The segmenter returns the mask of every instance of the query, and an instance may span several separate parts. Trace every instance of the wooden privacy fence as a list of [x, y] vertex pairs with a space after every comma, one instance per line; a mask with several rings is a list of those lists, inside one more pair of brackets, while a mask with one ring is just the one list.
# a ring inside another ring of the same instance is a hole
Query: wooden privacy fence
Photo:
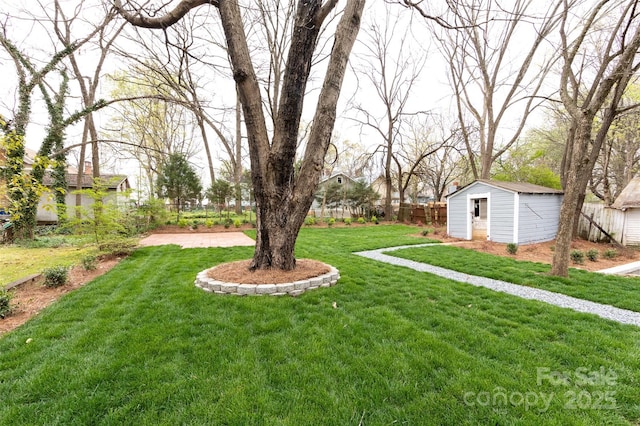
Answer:
[[579, 219], [578, 230], [578, 235], [587, 240], [597, 242], [604, 241], [609, 242], [610, 236], [619, 243], [623, 241], [625, 213], [620, 210], [606, 207], [602, 204], [589, 203], [585, 203], [582, 210], [582, 214]]
[[400, 203], [400, 206], [398, 216], [398, 220], [402, 222], [409, 221], [407, 222], [416, 223], [420, 222], [424, 224], [430, 223], [436, 225], [442, 225], [446, 224], [447, 218], [447, 204], [443, 202], [431, 202], [425, 205], [419, 204]]

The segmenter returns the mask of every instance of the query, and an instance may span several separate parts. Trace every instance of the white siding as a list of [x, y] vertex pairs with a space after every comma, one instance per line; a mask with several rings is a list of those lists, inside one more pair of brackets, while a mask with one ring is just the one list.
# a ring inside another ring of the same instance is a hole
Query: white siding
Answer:
[[519, 238], [518, 244], [527, 244], [552, 240], [556, 237], [559, 221], [560, 207], [562, 200], [562, 196], [550, 194], [520, 194], [519, 199], [519, 228], [518, 232]]
[[[39, 222], [57, 222], [58, 219], [55, 199], [52, 193], [47, 190], [41, 195], [37, 211], [36, 220]], [[76, 194], [72, 193], [73, 189], [65, 195], [65, 203], [67, 206], [67, 215], [73, 215], [75, 210], [76, 200]], [[127, 200], [120, 193], [118, 197], [115, 191], [109, 191], [109, 193], [105, 198], [105, 203], [114, 202], [124, 203]], [[85, 212], [91, 212], [90, 208], [94, 205], [95, 201], [86, 195], [82, 194], [81, 197], [81, 204]]]
[[625, 245], [640, 245], [640, 208], [632, 208], [627, 210], [626, 209], [625, 234]]
[[[612, 236], [617, 241], [626, 245], [625, 236], [625, 227], [626, 213], [620, 210], [611, 208], [598, 203], [584, 203], [582, 213], [590, 218]], [[578, 234], [581, 237], [590, 241], [607, 241], [608, 237], [581, 215], [579, 219]]]
[[489, 239], [494, 242], [507, 243], [513, 242], [514, 228], [513, 229], [514, 215], [514, 193], [501, 189], [489, 187], [491, 193], [490, 214], [491, 222], [490, 226], [491, 232]]
[[461, 238], [465, 239], [468, 238], [467, 233], [467, 221], [470, 220], [470, 213], [467, 201], [466, 194], [463, 190], [455, 193], [447, 198], [447, 209], [448, 223], [447, 223], [449, 235], [457, 238]]

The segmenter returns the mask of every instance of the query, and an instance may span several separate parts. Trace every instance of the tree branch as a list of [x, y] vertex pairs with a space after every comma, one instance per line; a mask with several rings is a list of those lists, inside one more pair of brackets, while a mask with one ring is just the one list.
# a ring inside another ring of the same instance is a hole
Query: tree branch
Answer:
[[114, 6], [118, 11], [122, 17], [130, 23], [138, 27], [157, 29], [164, 29], [169, 27], [176, 23], [191, 10], [203, 5], [211, 5], [219, 8], [219, 0], [182, 0], [174, 9], [159, 17], [143, 16], [140, 10], [135, 10], [136, 13], [126, 10], [122, 4], [121, 0], [114, 0]]

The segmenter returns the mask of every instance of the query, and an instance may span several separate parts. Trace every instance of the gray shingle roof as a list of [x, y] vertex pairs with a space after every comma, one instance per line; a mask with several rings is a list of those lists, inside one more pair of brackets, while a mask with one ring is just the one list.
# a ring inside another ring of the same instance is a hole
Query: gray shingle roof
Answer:
[[508, 182], [492, 180], [479, 179], [471, 183], [460, 188], [455, 192], [448, 195], [447, 196], [453, 195], [477, 182], [479, 182], [516, 193], [537, 194], [555, 194], [562, 195], [564, 191], [524, 182]]
[[519, 193], [542, 194], [563, 194], [563, 191], [538, 185], [533, 184], [524, 182], [509, 182], [490, 180], [478, 180], [481, 182], [501, 188], [507, 190]]
[[[120, 184], [127, 178], [125, 175], [104, 174], [100, 177], [107, 182], [108, 182], [107, 189], [117, 189]], [[78, 174], [74, 173], [66, 173], [65, 176], [69, 189], [78, 189], [76, 186]], [[84, 174], [82, 177], [82, 187], [81, 189], [92, 188], [93, 176]], [[50, 172], [48, 170], [43, 178], [43, 184], [49, 187], [53, 185], [53, 180]]]

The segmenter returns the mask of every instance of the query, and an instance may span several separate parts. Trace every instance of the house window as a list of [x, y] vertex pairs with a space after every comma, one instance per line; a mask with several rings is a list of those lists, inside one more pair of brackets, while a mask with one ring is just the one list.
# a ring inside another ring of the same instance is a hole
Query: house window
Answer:
[[337, 182], [338, 184], [342, 184], [343, 183], [342, 181], [342, 177], [337, 177]]

